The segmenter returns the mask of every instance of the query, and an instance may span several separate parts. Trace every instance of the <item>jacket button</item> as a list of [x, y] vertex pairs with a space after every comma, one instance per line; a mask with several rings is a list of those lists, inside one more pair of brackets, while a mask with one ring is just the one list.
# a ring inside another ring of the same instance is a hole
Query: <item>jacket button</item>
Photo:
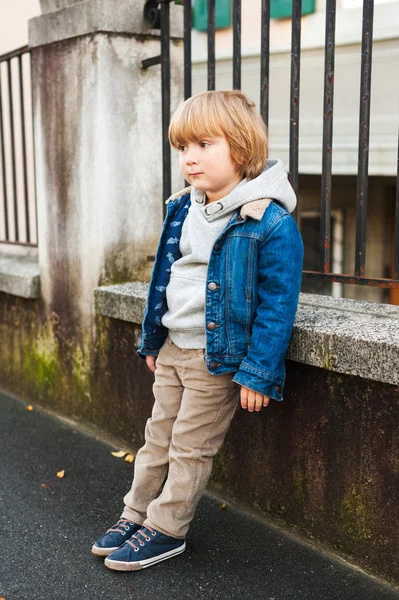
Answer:
[[217, 243], [216, 245], [215, 243], [214, 249], [215, 251], [219, 251], [220, 250], [222, 246], [221, 245]]
[[215, 290], [217, 288], [217, 284], [214, 282], [212, 282], [208, 284], [208, 289], [211, 290]]
[[215, 370], [217, 367], [217, 362], [215, 361], [211, 361], [210, 365], [209, 363], [209, 367], [211, 370]]
[[212, 331], [218, 326], [213, 322], [209, 322], [207, 325], [207, 328]]

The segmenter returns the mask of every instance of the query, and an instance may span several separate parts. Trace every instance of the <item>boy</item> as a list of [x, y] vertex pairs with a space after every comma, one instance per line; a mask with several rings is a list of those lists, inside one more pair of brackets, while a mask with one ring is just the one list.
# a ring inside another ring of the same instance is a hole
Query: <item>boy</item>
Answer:
[[265, 125], [253, 102], [240, 91], [210, 91], [188, 99], [176, 110], [169, 128], [169, 141], [180, 154], [180, 166], [185, 179], [192, 185], [167, 200], [167, 212], [156, 255], [143, 323], [141, 344], [138, 353], [156, 375], [153, 390], [155, 401], [151, 417], [146, 423], [145, 444], [136, 455], [134, 482], [124, 499], [125, 508], [118, 523], [93, 545], [92, 553], [105, 557], [106, 567], [126, 571], [144, 568], [183, 552], [188, 528], [210, 475], [214, 456], [220, 448], [240, 399], [242, 408], [252, 412], [268, 406], [270, 398], [280, 401], [285, 377], [284, 361], [297, 307], [302, 272], [303, 244], [295, 222], [290, 215], [297, 203], [281, 161], [267, 159], [268, 145]]

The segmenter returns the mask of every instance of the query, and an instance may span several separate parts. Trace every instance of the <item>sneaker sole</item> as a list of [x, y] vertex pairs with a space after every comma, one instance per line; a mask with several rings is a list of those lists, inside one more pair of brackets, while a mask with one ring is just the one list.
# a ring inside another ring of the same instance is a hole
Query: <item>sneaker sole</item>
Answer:
[[94, 544], [91, 549], [92, 553], [93, 554], [97, 556], [106, 557], [113, 552], [119, 548], [121, 546], [117, 546], [112, 548], [104, 548], [98, 547]]
[[135, 562], [125, 562], [121, 561], [109, 560], [107, 557], [104, 562], [105, 566], [111, 569], [121, 571], [134, 571], [143, 569], [151, 566], [181, 553], [186, 549], [186, 544], [184, 541], [184, 544], [176, 549], [170, 551], [163, 554], [159, 556]]

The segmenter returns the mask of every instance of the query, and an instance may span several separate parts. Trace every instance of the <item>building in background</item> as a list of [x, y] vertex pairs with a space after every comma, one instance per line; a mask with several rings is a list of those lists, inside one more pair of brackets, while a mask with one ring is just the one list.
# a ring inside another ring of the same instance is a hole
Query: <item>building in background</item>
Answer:
[[[391, 277], [393, 270], [393, 242], [398, 143], [399, 101], [399, 0], [375, 1], [371, 89], [369, 185], [366, 272], [369, 277]], [[336, 18], [335, 86], [334, 95], [332, 217], [332, 271], [339, 273], [354, 273], [359, 122], [362, 0], [338, 0]], [[325, 25], [325, 2], [321, 0], [312, 3], [307, 1], [302, 4], [308, 13], [302, 17], [299, 138], [299, 197], [298, 220], [305, 245], [305, 270], [319, 270], [319, 225], [321, 186]], [[291, 30], [290, 3], [283, 0], [271, 0], [271, 15], [289, 15], [271, 19], [270, 97], [269, 116], [270, 157], [281, 157], [288, 171], [289, 154]], [[260, 83], [261, 0], [245, 0], [242, 5], [242, 89], [259, 105]], [[380, 302], [399, 303], [398, 291], [304, 279], [303, 291]], [[216, 31], [216, 89], [232, 88], [232, 27], [225, 27]], [[207, 85], [207, 33], [193, 29], [193, 93], [204, 91]]]

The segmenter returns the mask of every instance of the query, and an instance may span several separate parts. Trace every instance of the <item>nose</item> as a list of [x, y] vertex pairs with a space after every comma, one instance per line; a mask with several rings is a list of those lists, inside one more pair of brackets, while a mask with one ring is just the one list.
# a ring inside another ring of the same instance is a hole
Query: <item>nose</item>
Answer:
[[196, 164], [198, 161], [195, 151], [195, 149], [189, 147], [187, 150], [187, 152], [185, 158], [185, 162], [188, 166], [194, 164]]

